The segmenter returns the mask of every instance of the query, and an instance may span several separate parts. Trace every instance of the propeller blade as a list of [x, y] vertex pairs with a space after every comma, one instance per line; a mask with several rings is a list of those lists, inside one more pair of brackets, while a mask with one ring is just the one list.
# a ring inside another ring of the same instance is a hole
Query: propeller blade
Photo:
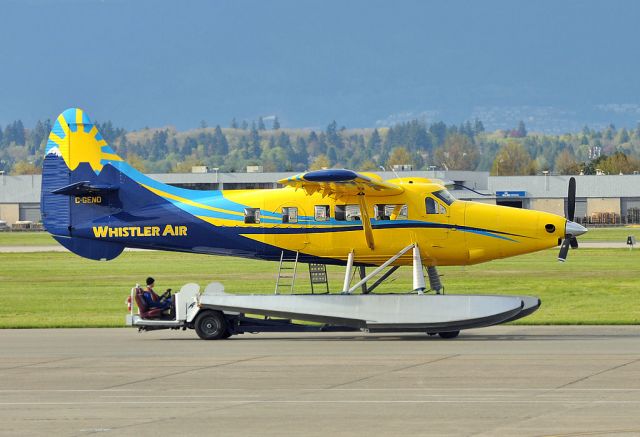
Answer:
[[566, 260], [570, 246], [570, 237], [568, 237], [563, 240], [558, 257], [558, 261], [563, 262]]
[[576, 237], [572, 236], [570, 239], [570, 245], [572, 249], [576, 249], [580, 246], [578, 246], [578, 241]]
[[576, 197], [575, 199], [576, 189], [576, 182], [574, 177], [571, 177], [569, 181], [568, 193], [567, 216], [567, 220], [572, 221], [574, 220], [575, 209], [575, 205]]

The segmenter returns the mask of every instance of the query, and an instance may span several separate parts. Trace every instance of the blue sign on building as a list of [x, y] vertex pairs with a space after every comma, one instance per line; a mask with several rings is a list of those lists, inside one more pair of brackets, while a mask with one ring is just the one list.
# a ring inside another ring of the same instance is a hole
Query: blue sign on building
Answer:
[[526, 197], [526, 191], [496, 191], [496, 197], [517, 197], [521, 198]]

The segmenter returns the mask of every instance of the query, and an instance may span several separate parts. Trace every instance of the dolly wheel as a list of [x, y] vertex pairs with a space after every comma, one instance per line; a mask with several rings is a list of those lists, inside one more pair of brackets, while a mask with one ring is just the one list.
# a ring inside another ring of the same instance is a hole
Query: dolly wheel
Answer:
[[446, 332], [440, 332], [438, 333], [441, 338], [446, 339], [452, 339], [458, 337], [460, 331], [450, 331]]
[[228, 338], [227, 331], [228, 333], [226, 321], [223, 314], [218, 311], [206, 311], [201, 313], [197, 316], [194, 324], [197, 335], [202, 339], [207, 340], [214, 340]]

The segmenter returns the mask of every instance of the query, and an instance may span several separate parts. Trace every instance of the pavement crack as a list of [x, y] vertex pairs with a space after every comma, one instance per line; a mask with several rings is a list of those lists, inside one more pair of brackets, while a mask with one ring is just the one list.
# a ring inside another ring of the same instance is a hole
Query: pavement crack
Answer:
[[557, 387], [555, 387], [555, 390], [561, 389], [578, 383], [607, 372], [619, 369], [621, 368], [640, 361], [640, 358], [638, 358], [622, 364], [608, 368], [603, 370], [586, 376], [567, 383]]
[[26, 368], [41, 365], [64, 361], [74, 359], [77, 357], [65, 357], [67, 358], [62, 358], [53, 360], [49, 360], [40, 362], [33, 363], [20, 365], [11, 367], [0, 368], [0, 372], [2, 371], [16, 369]]
[[257, 356], [259, 357], [254, 357], [216, 364], [214, 365], [197, 367], [170, 373], [142, 379], [132, 381], [103, 388], [103, 390], [108, 390], [134, 384], [151, 381], [177, 375], [184, 374], [196, 371], [220, 367], [231, 365], [243, 362], [251, 361], [266, 358], [269, 356]]
[[385, 371], [381, 372], [371, 375], [346, 382], [338, 384], [333, 385], [325, 388], [324, 390], [329, 390], [337, 388], [366, 380], [380, 376], [412, 368], [435, 363], [459, 356], [459, 354], [452, 354], [444, 357], [406, 366]]

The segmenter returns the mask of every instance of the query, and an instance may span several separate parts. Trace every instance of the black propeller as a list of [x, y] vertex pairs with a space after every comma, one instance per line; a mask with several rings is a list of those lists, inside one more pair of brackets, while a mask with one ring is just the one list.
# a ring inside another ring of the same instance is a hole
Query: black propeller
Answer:
[[568, 254], [569, 248], [578, 248], [578, 242], [576, 236], [586, 233], [587, 229], [574, 222], [576, 194], [576, 182], [574, 177], [570, 177], [569, 183], [567, 201], [567, 213], [566, 217], [567, 221], [565, 227], [565, 236], [562, 242], [558, 258], [559, 261], [564, 262]]

